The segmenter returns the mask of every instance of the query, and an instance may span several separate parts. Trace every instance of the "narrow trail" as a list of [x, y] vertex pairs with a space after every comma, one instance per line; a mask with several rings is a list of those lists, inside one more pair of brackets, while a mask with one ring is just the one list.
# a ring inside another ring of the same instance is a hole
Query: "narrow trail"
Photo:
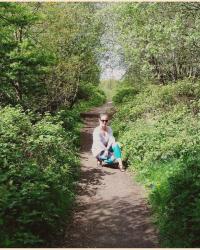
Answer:
[[93, 130], [98, 124], [97, 118], [100, 112], [110, 112], [112, 108], [111, 102], [94, 109], [89, 112], [84, 114], [85, 120], [85, 125], [82, 131], [81, 144], [81, 176], [78, 188], [78, 192], [73, 214], [71, 221], [67, 227], [64, 241], [61, 247], [69, 248], [73, 247], [112, 248], [125, 248], [129, 247], [134, 248], [143, 248], [158, 247], [158, 240], [156, 231], [151, 222], [150, 215], [145, 196], [145, 190], [138, 184], [134, 180], [128, 172], [123, 173], [116, 168], [111, 168], [107, 167], [99, 168], [96, 165], [96, 161], [91, 153], [92, 135]]

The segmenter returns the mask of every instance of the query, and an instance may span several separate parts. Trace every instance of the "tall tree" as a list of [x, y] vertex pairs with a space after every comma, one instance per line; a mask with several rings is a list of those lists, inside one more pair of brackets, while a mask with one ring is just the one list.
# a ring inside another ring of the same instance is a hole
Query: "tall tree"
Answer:
[[37, 46], [30, 36], [30, 30], [40, 18], [34, 11], [34, 6], [30, 5], [11, 3], [0, 3], [0, 68], [1, 94], [0, 98], [1, 103], [6, 104], [10, 103], [14, 104], [18, 103], [27, 106], [31, 99], [38, 98], [43, 90], [41, 87], [45, 73], [48, 67], [50, 59], [48, 53]]
[[199, 31], [200, 19], [199, 4], [181, 3], [131, 3], [117, 6], [117, 28], [120, 29], [120, 41], [125, 51], [127, 63], [129, 66], [127, 75], [133, 77], [134, 75], [155, 79], [160, 83], [165, 83], [168, 81], [174, 81], [188, 77], [195, 78], [199, 77], [200, 62], [199, 59]]

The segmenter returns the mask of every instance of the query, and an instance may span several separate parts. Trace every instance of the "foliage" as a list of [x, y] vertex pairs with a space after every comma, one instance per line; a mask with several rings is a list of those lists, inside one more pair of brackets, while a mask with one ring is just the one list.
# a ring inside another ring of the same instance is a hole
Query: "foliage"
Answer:
[[[161, 235], [164, 240], [163, 242], [163, 246], [172, 247], [199, 247], [200, 242], [199, 239], [199, 218], [200, 214], [199, 207], [199, 199], [200, 201], [199, 192], [200, 191], [199, 184], [199, 157], [197, 154], [192, 161], [185, 163], [179, 163], [179, 171], [174, 172], [174, 168], [171, 169], [174, 173], [169, 177], [165, 183], [161, 182], [159, 186], [157, 185], [155, 189], [151, 195], [151, 199], [155, 212], [157, 213], [160, 230]], [[177, 164], [173, 167], [177, 168]]]
[[[129, 84], [126, 90], [122, 83], [113, 99], [117, 108], [117, 112], [114, 117], [113, 126], [115, 134], [123, 145], [123, 158], [128, 163], [130, 170], [136, 172], [139, 180], [143, 181], [149, 190], [151, 204], [154, 211], [155, 220], [160, 230], [161, 242], [164, 247], [200, 247], [198, 234], [200, 213], [199, 206], [199, 153], [200, 149], [199, 130], [199, 100], [200, 96], [199, 67], [199, 34], [198, 29], [199, 25], [200, 9], [198, 3], [126, 3], [112, 6], [118, 37], [118, 42], [124, 50], [124, 63], [128, 66], [124, 80]], [[135, 95], [130, 93], [131, 86], [139, 90]]]
[[165, 86], [161, 86], [151, 85], [126, 102], [121, 103], [116, 106], [118, 110], [114, 117], [113, 126], [114, 130], [123, 146], [123, 158], [128, 164], [131, 171], [136, 171], [139, 179], [144, 182], [150, 193], [150, 199], [155, 215], [155, 220], [160, 230], [162, 246], [167, 247], [199, 247], [200, 243], [198, 239], [200, 213], [199, 212], [199, 164], [200, 142], [199, 131], [200, 127], [199, 118], [199, 96], [200, 82], [192, 82], [185, 80], [176, 83], [172, 83]]
[[41, 113], [48, 111], [55, 112], [64, 106], [70, 108], [78, 101], [77, 94], [81, 86], [89, 82], [96, 86], [98, 85], [100, 72], [97, 57], [97, 52], [102, 31], [99, 18], [95, 18], [96, 12], [93, 4], [55, 3], [48, 4], [42, 3], [0, 3], [0, 53], [1, 57], [0, 62], [2, 69], [0, 74], [1, 86], [0, 103], [3, 105], [11, 104], [13, 105], [20, 104], [26, 109], [28, 108]]
[[1, 110], [1, 133], [1, 170], [0, 174], [1, 206], [0, 212], [1, 222], [1, 245], [7, 247], [16, 246], [14, 247], [28, 246], [32, 246], [43, 243], [45, 239], [50, 239], [50, 235], [55, 232], [57, 227], [62, 224], [63, 217], [66, 217], [66, 209], [69, 209], [71, 203], [73, 198], [73, 183], [74, 179], [77, 174], [78, 159], [74, 149], [73, 141], [75, 135], [65, 131], [59, 122], [55, 122], [48, 114], [42, 119], [34, 125], [31, 124], [29, 115], [25, 115], [21, 108], [16, 108], [6, 107]]
[[1, 91], [0, 100], [2, 104], [23, 104], [25, 107], [28, 106], [28, 101], [32, 105], [45, 93], [44, 82], [44, 77], [48, 71], [48, 67], [52, 62], [52, 57], [48, 52], [40, 48], [30, 36], [30, 29], [39, 19], [39, 14], [33, 14], [33, 10], [32, 6], [28, 5], [12, 3], [1, 3], [0, 6], [0, 53], [1, 57], [0, 61], [1, 67], [0, 79], [1, 83]]
[[93, 107], [102, 105], [106, 100], [106, 98], [105, 93], [101, 90], [99, 86], [95, 86], [89, 83], [79, 88], [78, 96], [78, 100], [74, 106], [74, 110], [76, 110], [80, 116], [80, 113], [85, 111]]
[[120, 82], [116, 80], [112, 79], [108, 79], [110, 80], [101, 80], [100, 85], [101, 89], [105, 92], [107, 100], [110, 101], [112, 100], [112, 98], [114, 95], [118, 84], [120, 84]]
[[1, 204], [0, 214], [1, 230], [0, 241], [2, 246], [7, 247], [20, 247], [41, 246], [46, 245], [48, 241], [56, 237], [57, 234], [61, 233], [64, 225], [64, 218], [69, 215], [69, 210], [72, 204], [74, 196], [74, 185], [79, 173], [79, 163], [77, 151], [79, 145], [80, 121], [80, 112], [85, 110], [94, 105], [102, 104], [105, 100], [105, 96], [102, 92], [92, 85], [88, 84], [86, 89], [88, 94], [87, 101], [80, 102], [71, 110], [62, 109], [53, 116], [49, 113], [45, 113], [42, 117], [35, 116], [33, 112], [25, 114], [22, 108], [18, 107], [15, 108], [7, 106], [0, 111], [0, 132], [1, 136], [0, 143], [0, 161], [1, 165], [0, 176], [0, 184]]
[[0, 3], [0, 63], [1, 67], [0, 78], [1, 83], [0, 90], [0, 162], [1, 166], [0, 173], [0, 224], [1, 228], [0, 245], [4, 247], [25, 247], [46, 246], [59, 235], [63, 232], [64, 227], [68, 221], [75, 194], [74, 188], [79, 174], [79, 158], [78, 154], [81, 122], [80, 113], [93, 106], [103, 104], [106, 95], [99, 88], [99, 64], [97, 58], [97, 51], [102, 30], [100, 26], [101, 20], [96, 17], [96, 10], [94, 4], [64, 3]]
[[[65, 106], [72, 107], [78, 100], [78, 94], [84, 86], [90, 83], [97, 86], [99, 82], [99, 77], [100, 71], [97, 56], [98, 47], [100, 46], [100, 38], [102, 31], [100, 25], [100, 21], [96, 16], [96, 12], [94, 7], [92, 4], [72, 3], [67, 4], [63, 3], [62, 4], [52, 3], [51, 5], [47, 4], [43, 4], [41, 12], [47, 15], [42, 25], [39, 29], [45, 30], [41, 35], [41, 40], [44, 47], [52, 52], [56, 58], [56, 63], [54, 67], [52, 67], [51, 72], [45, 80], [48, 90], [48, 94], [46, 97], [46, 105], [50, 110], [55, 109], [60, 106]], [[48, 26], [48, 30], [44, 28]], [[58, 30], [60, 31], [58, 36]]]
[[118, 31], [118, 40], [124, 50], [125, 58], [125, 62], [127, 66], [126, 78], [130, 80], [136, 79], [140, 81], [142, 79], [153, 79], [162, 84], [172, 80], [174, 81], [184, 79], [184, 77], [197, 78], [199, 77], [199, 38], [200, 12], [199, 3], [125, 3], [114, 6], [113, 15], [115, 15], [116, 24], [116, 28]]
[[123, 103], [129, 100], [130, 99], [135, 98], [133, 97], [139, 93], [139, 89], [135, 88], [132, 86], [123, 85], [121, 81], [121, 84], [117, 86], [120, 86], [116, 93], [113, 97], [113, 100], [115, 104]]

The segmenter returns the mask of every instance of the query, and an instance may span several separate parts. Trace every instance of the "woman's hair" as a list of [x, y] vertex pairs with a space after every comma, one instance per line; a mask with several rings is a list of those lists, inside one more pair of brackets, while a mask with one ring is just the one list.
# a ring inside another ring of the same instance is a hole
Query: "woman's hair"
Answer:
[[100, 120], [103, 116], [107, 116], [109, 119], [109, 115], [106, 113], [100, 113], [99, 116]]

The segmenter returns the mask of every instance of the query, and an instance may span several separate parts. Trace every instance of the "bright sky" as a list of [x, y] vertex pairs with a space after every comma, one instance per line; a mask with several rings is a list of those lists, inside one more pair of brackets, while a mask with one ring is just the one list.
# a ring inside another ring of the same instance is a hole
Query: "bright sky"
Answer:
[[101, 55], [100, 59], [101, 73], [101, 77], [100, 75], [101, 80], [106, 80], [111, 79], [120, 80], [123, 76], [125, 72], [125, 68], [123, 56], [123, 51], [119, 43], [118, 43], [116, 27], [112, 17], [113, 17], [112, 13], [107, 12], [107, 13], [104, 17], [105, 27], [105, 31], [101, 38], [101, 42], [104, 48], [104, 52]]

